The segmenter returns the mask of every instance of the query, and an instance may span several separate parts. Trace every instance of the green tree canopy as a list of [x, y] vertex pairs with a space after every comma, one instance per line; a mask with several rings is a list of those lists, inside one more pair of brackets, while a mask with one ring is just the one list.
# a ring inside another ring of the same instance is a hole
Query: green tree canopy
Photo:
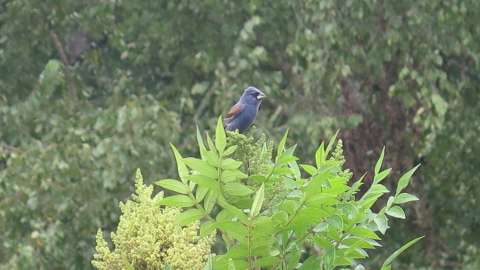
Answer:
[[[477, 226], [479, 213], [475, 198], [476, 160], [477, 98], [480, 79], [478, 29], [480, 2], [472, 0], [432, 1], [332, 0], [306, 1], [225, 1], [211, 0], [189, 1], [93, 1], [7, 0], [0, 4], [0, 168], [0, 226], [3, 230], [0, 261], [7, 268], [49, 267], [83, 269], [90, 267], [94, 234], [98, 226], [112, 227], [120, 212], [110, 201], [125, 197], [134, 189], [128, 180], [137, 167], [141, 168], [148, 183], [157, 179], [159, 171], [174, 174], [166, 145], [171, 141], [187, 153], [195, 153], [193, 135], [197, 124], [202, 128], [213, 126], [217, 117], [233, 104], [245, 86], [256, 85], [270, 97], [263, 105], [256, 126], [270, 137], [278, 137], [289, 126], [291, 140], [297, 142], [300, 155], [313, 152], [320, 139], [332, 136], [340, 127], [348, 166], [356, 178], [373, 165], [384, 144], [390, 154], [384, 161], [397, 172], [412, 167], [416, 160], [424, 160], [419, 179], [413, 182], [412, 191], [430, 198], [414, 209], [416, 222], [398, 229], [398, 244], [410, 231], [420, 231], [427, 236], [423, 247], [428, 256], [405, 257], [405, 265], [460, 268], [473, 260], [478, 252]], [[365, 179], [370, 183], [374, 175], [368, 174]]]

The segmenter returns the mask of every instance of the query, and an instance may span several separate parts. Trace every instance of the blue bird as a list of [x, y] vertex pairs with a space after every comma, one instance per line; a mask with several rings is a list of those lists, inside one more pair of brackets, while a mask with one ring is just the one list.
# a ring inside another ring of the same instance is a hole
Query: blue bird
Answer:
[[242, 133], [251, 126], [255, 119], [261, 103], [263, 98], [267, 97], [263, 92], [256, 88], [252, 86], [245, 89], [239, 101], [231, 108], [227, 114], [224, 122], [226, 130], [231, 131], [239, 130], [240, 133]]

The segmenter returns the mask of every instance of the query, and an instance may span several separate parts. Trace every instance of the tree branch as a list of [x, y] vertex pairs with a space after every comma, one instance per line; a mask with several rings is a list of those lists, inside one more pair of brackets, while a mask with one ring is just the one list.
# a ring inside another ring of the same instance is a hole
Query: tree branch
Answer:
[[67, 85], [70, 95], [73, 100], [75, 100], [77, 96], [77, 93], [73, 78], [71, 75], [70, 68], [70, 63], [60, 40], [58, 36], [54, 31], [50, 31], [49, 33], [52, 41], [63, 63]]

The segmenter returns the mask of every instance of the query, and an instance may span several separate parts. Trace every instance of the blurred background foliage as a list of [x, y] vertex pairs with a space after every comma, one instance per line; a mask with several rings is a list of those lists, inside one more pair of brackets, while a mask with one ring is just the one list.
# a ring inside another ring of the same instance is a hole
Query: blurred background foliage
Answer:
[[[291, 142], [299, 142], [299, 156], [311, 154], [321, 141], [340, 128], [349, 167], [357, 178], [371, 168], [383, 145], [387, 148], [387, 164], [399, 173], [419, 162], [423, 164], [410, 190], [422, 199], [410, 209], [408, 225], [394, 227], [385, 244], [386, 254], [414, 235], [427, 235], [424, 242], [397, 262], [399, 269], [479, 269], [480, 220], [478, 180], [480, 133], [480, 39], [480, 2], [475, 0], [421, 1], [346, 0], [264, 1], [201, 0], [197, 1], [45, 0], [5, 0], [0, 2], [0, 227], [0, 269], [89, 269], [97, 227], [110, 231], [119, 218], [118, 202], [133, 191], [132, 174], [140, 167], [148, 183], [175, 174], [168, 143], [172, 142], [185, 152], [194, 151], [195, 125], [205, 129], [213, 127], [217, 116], [226, 112], [247, 85], [255, 85], [269, 95], [256, 122], [257, 129], [277, 138], [289, 127]], [[371, 269], [387, 255], [374, 254]]]

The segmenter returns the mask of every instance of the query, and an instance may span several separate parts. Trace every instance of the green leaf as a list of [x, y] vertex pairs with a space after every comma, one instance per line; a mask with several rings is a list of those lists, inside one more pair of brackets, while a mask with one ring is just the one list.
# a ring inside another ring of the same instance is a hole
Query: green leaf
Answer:
[[382, 194], [370, 194], [366, 197], [363, 197], [360, 202], [361, 207], [367, 209], [372, 207], [375, 202], [376, 202], [378, 198], [382, 196]]
[[386, 230], [389, 228], [388, 223], [388, 218], [383, 214], [377, 214], [374, 219], [375, 224], [376, 224], [379, 231], [383, 234], [385, 234]]
[[[368, 253], [365, 251], [363, 247], [359, 247], [359, 248], [349, 249], [351, 250], [347, 251], [348, 253], [348, 257], [355, 259], [361, 259], [366, 258], [368, 257]], [[358, 241], [356, 245], [363, 246], [363, 244], [358, 244]], [[360, 243], [362, 243], [365, 241], [361, 240]], [[370, 246], [369, 246], [368, 248], [374, 248]], [[365, 248], [367, 248], [366, 246]]]
[[336, 249], [334, 248], [328, 248], [324, 256], [323, 261], [325, 268], [323, 269], [334, 269], [334, 264], [336, 260], [337, 255], [336, 254]]
[[374, 183], [378, 183], [380, 182], [387, 177], [390, 173], [392, 169], [390, 168], [388, 169], [387, 169], [374, 176]]
[[228, 156], [234, 153], [238, 147], [237, 145], [233, 145], [229, 147], [224, 151], [223, 156]]
[[250, 213], [251, 216], [257, 216], [260, 212], [264, 199], [264, 184], [262, 184], [258, 191], [257, 191], [253, 202], [252, 205]]
[[278, 160], [283, 152], [284, 152], [286, 142], [288, 134], [289, 131], [287, 130], [279, 143], [277, 147], [277, 151], [276, 160], [277, 162]]
[[365, 173], [352, 185], [350, 191], [348, 193], [349, 196], [351, 196], [357, 193], [359, 189], [363, 183], [363, 180], [366, 175], [366, 173]]
[[228, 263], [228, 267], [227, 270], [236, 270], [235, 264], [234, 263], [232, 259], [229, 259]]
[[[289, 226], [294, 229], [296, 233], [304, 233], [310, 227], [318, 224], [327, 217], [330, 213], [322, 209], [313, 207], [301, 207], [296, 209], [296, 214]], [[340, 224], [339, 226], [344, 226]]]
[[381, 238], [374, 232], [367, 228], [361, 227], [353, 227], [349, 232], [354, 235], [357, 236], [371, 239], [380, 240]]
[[321, 261], [321, 259], [319, 256], [315, 256], [311, 255], [313, 256], [309, 256], [302, 264], [300, 268], [297, 269], [302, 270], [308, 270], [321, 269], [320, 265]]
[[182, 207], [182, 208], [189, 207], [193, 206], [195, 203], [190, 197], [183, 195], [173, 195], [175, 196], [171, 196], [163, 198], [160, 202], [161, 205], [171, 206]]
[[301, 164], [300, 167], [309, 174], [311, 175], [315, 175], [317, 172], [317, 168], [314, 167], [314, 166], [307, 164]]
[[414, 173], [418, 168], [420, 165], [419, 163], [418, 165], [408, 171], [403, 175], [400, 178], [397, 185], [396, 195], [400, 194], [401, 191], [408, 185], [411, 178]]
[[[216, 218], [217, 222], [231, 221], [236, 217], [232, 212], [227, 210], [228, 209], [223, 209], [217, 214]], [[223, 207], [221, 203], [219, 203], [222, 207]], [[221, 201], [220, 199], [219, 201]]]
[[217, 227], [219, 228], [230, 236], [240, 241], [240, 242], [244, 242], [246, 239], [247, 233], [248, 233], [247, 229], [242, 223], [238, 222], [217, 222]]
[[368, 192], [371, 194], [379, 194], [388, 193], [389, 191], [384, 185], [380, 184], [373, 184], [369, 190]]
[[183, 183], [177, 180], [171, 179], [165, 179], [157, 181], [156, 180], [155, 184], [163, 188], [177, 192], [177, 193], [186, 194], [190, 191], [188, 187]]
[[223, 170], [221, 174], [221, 181], [226, 183], [229, 182], [238, 181], [244, 179], [248, 177], [249, 176], [245, 174], [238, 170]]
[[203, 200], [209, 189], [206, 187], [202, 186], [198, 186], [196, 190], [195, 198], [198, 203], [199, 203]]
[[229, 158], [223, 160], [222, 161], [221, 165], [222, 169], [227, 170], [234, 170], [239, 168], [242, 164], [242, 162]]
[[297, 266], [299, 261], [302, 254], [302, 253], [298, 245], [293, 245], [293, 250], [288, 253], [286, 258], [287, 264], [287, 269], [295, 269]]
[[216, 149], [215, 145], [212, 140], [208, 133], [206, 133], [207, 143], [209, 147], [209, 150], [212, 151], [216, 151]]
[[338, 129], [336, 132], [330, 140], [325, 151], [325, 157], [327, 157], [333, 147], [334, 144], [338, 135], [339, 131]]
[[197, 143], [199, 146], [201, 156], [204, 161], [206, 158], [206, 154], [207, 150], [204, 143], [199, 129], [197, 125], [196, 129]]
[[217, 201], [218, 193], [215, 191], [209, 191], [205, 199], [204, 204], [205, 211], [208, 213], [210, 213], [215, 205], [216, 201]]
[[210, 150], [206, 150], [204, 157], [206, 158], [203, 158], [202, 156], [202, 160], [206, 160], [208, 164], [214, 166], [218, 167], [219, 161], [219, 157], [215, 151]]
[[276, 226], [282, 227], [283, 226], [288, 222], [288, 214], [284, 211], [280, 210], [278, 211], [277, 211], [273, 214], [272, 219], [273, 224]]
[[385, 208], [387, 209], [391, 207], [393, 205], [394, 197], [392, 196], [391, 195], [388, 199], [387, 203]]
[[[289, 167], [291, 172], [295, 178], [296, 179], [301, 179], [301, 174], [300, 169], [295, 159], [294, 161], [290, 161], [288, 164]], [[296, 146], [297, 145], [293, 146], [296, 147]]]
[[191, 175], [186, 178], [202, 187], [204, 187], [208, 189], [217, 191], [219, 190], [219, 186], [218, 182], [214, 179], [213, 178], [202, 175]]
[[248, 220], [248, 218], [242, 210], [227, 202], [225, 198], [220, 194], [218, 197], [217, 203], [225, 210], [229, 212], [229, 214], [230, 214], [238, 218], [243, 222], [247, 222]]
[[205, 214], [203, 210], [197, 209], [190, 209], [183, 212], [176, 216], [176, 220], [179, 225], [184, 226], [189, 224], [193, 222], [201, 219]]
[[421, 236], [412, 240], [405, 244], [394, 252], [394, 253], [387, 258], [383, 264], [381, 270], [384, 270], [389, 269], [390, 266], [394, 259], [396, 258], [407, 249], [414, 244], [424, 237], [425, 236]]
[[419, 198], [414, 195], [407, 193], [401, 193], [396, 196], [395, 195], [394, 203], [396, 204], [400, 204], [407, 203], [407, 202], [419, 200]]
[[285, 176], [293, 174], [292, 173], [291, 169], [287, 167], [277, 167], [273, 170], [273, 174], [281, 175]]
[[379, 158], [376, 163], [374, 171], [375, 175], [378, 175], [379, 173], [384, 159], [385, 147], [383, 147], [382, 150], [381, 154]]
[[317, 149], [315, 155], [315, 159], [317, 168], [321, 168], [320, 167], [324, 160], [325, 156], [325, 154], [324, 143], [322, 142], [320, 146]]
[[332, 228], [336, 230], [337, 231], [343, 231], [344, 226], [342, 218], [339, 216], [335, 215], [330, 217], [325, 221], [329, 224], [329, 228]]
[[185, 165], [185, 164], [181, 155], [178, 151], [173, 144], [170, 144], [176, 160], [179, 177], [182, 181], [182, 182], [187, 183], [187, 181], [186, 176], [190, 173]]
[[296, 161], [298, 158], [292, 155], [284, 153], [285, 154], [282, 154], [277, 162], [279, 164], [284, 164], [294, 161]]
[[292, 200], [284, 200], [280, 206], [280, 209], [284, 210], [284, 211], [290, 215], [291, 215], [295, 212], [298, 207], [298, 204], [299, 202]]
[[193, 170], [197, 171], [199, 174], [210, 177], [211, 178], [216, 179], [218, 178], [218, 174], [217, 169], [216, 169], [210, 165], [205, 161], [199, 159], [193, 158], [184, 158], [183, 160], [187, 166], [188, 166]]
[[214, 221], [210, 220], [209, 220], [205, 222], [200, 226], [200, 236], [203, 237], [207, 236], [208, 235], [216, 229], [216, 224]]
[[188, 187], [189, 191], [193, 191], [196, 185], [197, 184], [193, 182], [189, 182], [188, 185]]
[[226, 136], [223, 124], [222, 118], [221, 115], [218, 119], [216, 128], [215, 133], [215, 141], [216, 149], [217, 149], [219, 153], [223, 153], [224, 149], [225, 151], [226, 143]]
[[251, 180], [257, 183], [262, 183], [267, 181], [269, 179], [265, 176], [261, 175], [250, 175], [249, 178], [249, 180]]
[[390, 216], [402, 219], [405, 219], [405, 214], [402, 208], [398, 206], [394, 206], [390, 208], [386, 211], [386, 214], [390, 215]]
[[246, 196], [252, 194], [254, 191], [245, 185], [241, 183], [235, 182], [231, 183], [228, 183], [223, 186], [223, 189], [227, 194], [235, 196]]
[[376, 240], [370, 239], [366, 239], [367, 243], [368, 242], [373, 246], [377, 247], [381, 247], [382, 245], [378, 242]]
[[271, 269], [272, 266], [277, 262], [278, 262], [279, 258], [275, 258], [280, 254], [280, 251], [278, 250], [272, 250], [269, 256], [267, 256], [257, 259], [255, 262], [256, 269]]
[[310, 192], [306, 193], [306, 204], [310, 206], [321, 207], [325, 205], [330, 205], [334, 204], [338, 202], [336, 194], [329, 193], [325, 192], [321, 192], [317, 191], [318, 192]]

